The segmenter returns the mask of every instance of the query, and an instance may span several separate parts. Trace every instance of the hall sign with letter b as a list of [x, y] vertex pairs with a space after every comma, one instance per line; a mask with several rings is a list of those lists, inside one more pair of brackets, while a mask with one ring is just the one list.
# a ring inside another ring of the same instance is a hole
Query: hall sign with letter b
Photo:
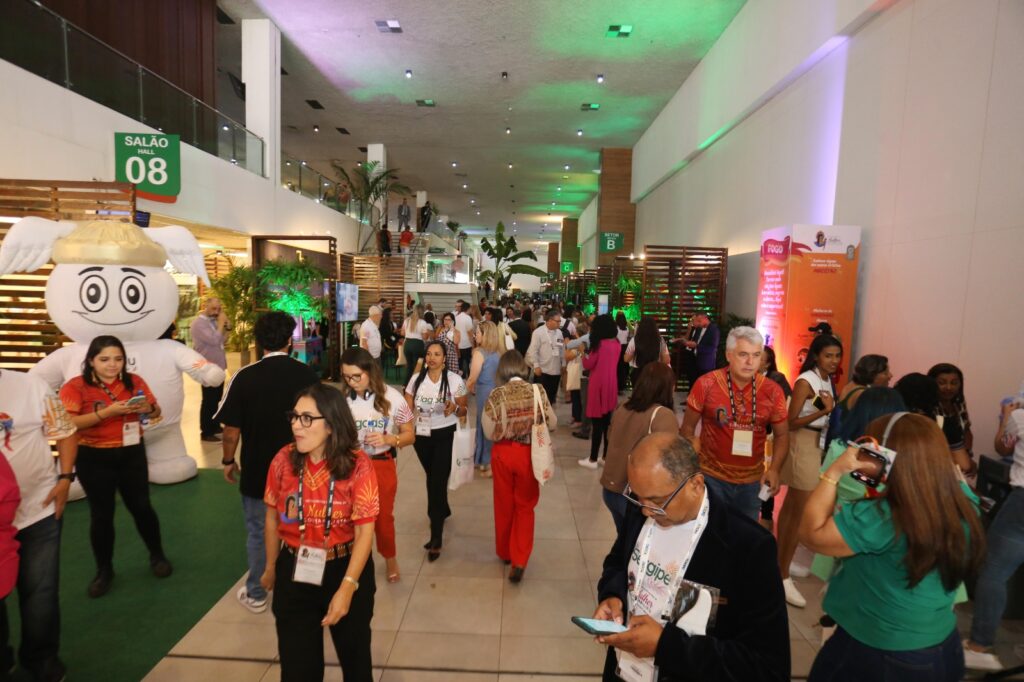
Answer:
[[602, 232], [600, 235], [600, 252], [605, 253], [618, 251], [623, 247], [624, 241], [624, 237], [623, 233], [615, 232]]
[[181, 168], [180, 139], [179, 135], [131, 133], [117, 132], [115, 136], [115, 179], [119, 182], [135, 183], [138, 196], [143, 198], [166, 203], [174, 203], [181, 189]]

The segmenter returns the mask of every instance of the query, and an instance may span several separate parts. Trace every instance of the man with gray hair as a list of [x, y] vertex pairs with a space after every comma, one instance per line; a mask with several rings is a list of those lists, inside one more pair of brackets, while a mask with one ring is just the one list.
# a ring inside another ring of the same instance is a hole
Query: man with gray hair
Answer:
[[599, 604], [593, 618], [629, 626], [623, 633], [598, 636], [598, 641], [609, 646], [603, 680], [618, 680], [740, 680], [758, 682], [781, 682], [790, 678], [790, 652], [788, 619], [773, 536], [719, 497], [700, 468], [698, 455], [689, 442], [675, 434], [660, 432], [646, 436], [629, 455], [628, 484], [622, 493], [630, 503], [620, 533], [607, 557], [598, 586]]
[[377, 305], [372, 305], [368, 311], [368, 318], [361, 324], [359, 334], [360, 346], [368, 351], [373, 358], [379, 362], [382, 349], [382, 342], [379, 327], [382, 318], [383, 310]]
[[562, 370], [565, 365], [565, 341], [560, 326], [562, 317], [556, 308], [551, 308], [544, 315], [545, 322], [534, 330], [525, 358], [534, 371], [535, 381], [543, 386], [551, 404], [555, 406]]
[[[225, 341], [230, 330], [227, 318], [220, 300], [214, 296], [206, 299], [203, 311], [195, 317], [190, 327], [193, 348], [209, 362], [226, 369]], [[202, 397], [200, 409], [200, 428], [202, 441], [213, 442], [221, 441], [219, 435], [222, 430], [214, 417], [223, 394], [223, 383], [216, 386], [202, 386]]]
[[[701, 466], [707, 475], [707, 485], [716, 491], [718, 499], [757, 521], [762, 500], [778, 493], [782, 463], [788, 454], [788, 417], [784, 394], [778, 384], [766, 378], [759, 370], [764, 347], [763, 335], [752, 327], [741, 326], [731, 329], [726, 344], [727, 367], [715, 370], [701, 376], [691, 388], [680, 433], [694, 444], [700, 456]], [[769, 467], [765, 467], [767, 435], [770, 429], [773, 436], [773, 456]], [[695, 435], [698, 422], [701, 426], [700, 438]]]

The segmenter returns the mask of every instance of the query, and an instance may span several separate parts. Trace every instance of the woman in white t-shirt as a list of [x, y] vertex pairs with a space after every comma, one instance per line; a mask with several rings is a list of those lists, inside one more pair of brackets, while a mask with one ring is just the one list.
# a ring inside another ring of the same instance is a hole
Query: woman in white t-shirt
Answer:
[[399, 582], [400, 575], [396, 554], [394, 508], [398, 482], [396, 460], [399, 448], [412, 444], [415, 440], [414, 416], [401, 392], [385, 383], [380, 366], [364, 348], [349, 348], [341, 356], [342, 376], [349, 389], [347, 397], [350, 410], [355, 421], [362, 450], [368, 455], [376, 474], [379, 492], [379, 511], [374, 528], [378, 552], [386, 560], [388, 582]]
[[428, 513], [431, 529], [430, 539], [423, 547], [428, 550], [428, 560], [433, 562], [440, 556], [444, 522], [451, 513], [447, 496], [447, 486], [451, 468], [451, 456], [456, 423], [468, 415], [468, 397], [465, 385], [459, 375], [445, 368], [445, 349], [440, 341], [432, 341], [426, 345], [424, 368], [406, 386], [405, 398], [416, 419], [416, 433], [415, 450], [426, 474], [428, 501]]
[[406, 384], [410, 380], [415, 372], [417, 363], [423, 356], [426, 342], [430, 337], [433, 330], [431, 325], [423, 319], [424, 311], [422, 304], [418, 304], [410, 312], [404, 321], [400, 332], [404, 339], [404, 355], [407, 361]]

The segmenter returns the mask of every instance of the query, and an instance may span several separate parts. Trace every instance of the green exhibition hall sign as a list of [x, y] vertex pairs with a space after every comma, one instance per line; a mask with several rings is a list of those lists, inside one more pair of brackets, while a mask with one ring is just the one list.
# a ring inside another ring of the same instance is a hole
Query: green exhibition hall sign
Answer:
[[179, 135], [131, 133], [116, 132], [115, 137], [115, 181], [134, 183], [139, 197], [167, 203], [175, 202], [181, 188], [181, 168], [180, 139]]
[[563, 274], [569, 273], [573, 273], [573, 265], [572, 261], [561, 261], [561, 265], [560, 269]]
[[600, 252], [605, 253], [617, 251], [623, 247], [624, 241], [624, 234], [617, 232], [602, 232], [600, 235]]

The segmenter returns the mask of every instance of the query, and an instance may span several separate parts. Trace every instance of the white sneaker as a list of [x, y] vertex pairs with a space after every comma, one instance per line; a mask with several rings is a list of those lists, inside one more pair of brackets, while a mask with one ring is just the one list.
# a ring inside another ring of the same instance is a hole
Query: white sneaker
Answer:
[[783, 581], [786, 602], [795, 607], [802, 608], [806, 606], [806, 600], [796, 586], [791, 578], [788, 578]]
[[1003, 666], [994, 653], [975, 651], [969, 648], [967, 641], [963, 641], [963, 646], [965, 667], [972, 670], [990, 671], [990, 672], [1003, 670]]
[[598, 469], [598, 463], [587, 458], [582, 459], [578, 460], [578, 464], [583, 467], [594, 470]]
[[804, 578], [810, 576], [810, 567], [797, 563], [794, 560], [789, 567], [789, 572], [792, 577]]
[[267, 610], [267, 598], [259, 599], [250, 598], [247, 593], [246, 586], [242, 585], [236, 594], [236, 598], [241, 605], [252, 613], [261, 613]]

